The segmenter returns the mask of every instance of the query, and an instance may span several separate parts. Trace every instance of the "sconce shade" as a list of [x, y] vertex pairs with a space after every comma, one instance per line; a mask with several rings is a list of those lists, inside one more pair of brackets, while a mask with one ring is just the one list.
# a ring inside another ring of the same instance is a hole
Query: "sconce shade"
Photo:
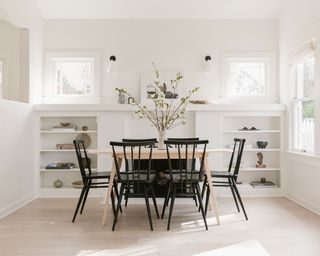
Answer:
[[206, 73], [212, 73], [213, 69], [212, 61], [211, 56], [207, 55], [206, 57], [205, 55], [204, 71]]
[[113, 54], [111, 57], [110, 55], [110, 60], [107, 68], [107, 72], [105, 73], [110, 74], [116, 74], [117, 72], [116, 65], [115, 60], [116, 62], [116, 58]]

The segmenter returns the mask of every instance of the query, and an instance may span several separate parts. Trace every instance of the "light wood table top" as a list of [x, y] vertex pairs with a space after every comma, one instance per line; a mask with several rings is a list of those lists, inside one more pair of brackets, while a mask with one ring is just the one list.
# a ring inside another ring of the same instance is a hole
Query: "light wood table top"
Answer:
[[[167, 151], [165, 150], [160, 150], [156, 148], [152, 150], [152, 158], [155, 159], [166, 159], [167, 157]], [[89, 149], [86, 151], [90, 154], [107, 154], [112, 155], [113, 153], [111, 148], [107, 148], [103, 149]], [[233, 152], [231, 151], [233, 150], [226, 148], [214, 148], [210, 149], [206, 149], [206, 154], [215, 153]], [[142, 159], [144, 156], [147, 157], [149, 156], [150, 149], [142, 149], [141, 151]], [[170, 149], [170, 157], [175, 155], [178, 156], [178, 150], [174, 149]], [[196, 149], [195, 156], [198, 157], [202, 155], [200, 154], [204, 151], [201, 149], [197, 150]], [[121, 151], [116, 151], [117, 156], [120, 157], [124, 155], [125, 154]], [[181, 154], [183, 157], [184, 153], [183, 150], [181, 150]], [[129, 150], [127, 154], [129, 157]], [[136, 154], [139, 151], [135, 151]]]

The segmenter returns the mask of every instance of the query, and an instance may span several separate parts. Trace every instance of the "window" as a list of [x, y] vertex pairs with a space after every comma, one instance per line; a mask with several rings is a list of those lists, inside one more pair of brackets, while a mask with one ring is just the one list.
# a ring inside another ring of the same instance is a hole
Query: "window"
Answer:
[[228, 54], [224, 54], [222, 60], [222, 85], [221, 92], [224, 96], [232, 98], [248, 97], [251, 98], [275, 96], [274, 88], [270, 88], [274, 85], [274, 53], [230, 53]]
[[3, 62], [4, 61], [0, 60], [0, 98], [2, 98], [3, 84]]
[[93, 75], [94, 67], [94, 62], [93, 58], [72, 58], [68, 59], [54, 59], [55, 71], [55, 85], [54, 85], [57, 96], [93, 96], [94, 90], [94, 73]]
[[314, 97], [313, 99], [315, 84], [315, 78], [314, 74], [315, 66], [315, 59], [313, 55], [307, 54], [292, 64], [292, 81], [294, 89], [293, 111], [293, 146], [295, 151], [306, 152], [314, 152], [314, 132], [315, 128], [314, 115]]
[[98, 103], [99, 81], [99, 61], [98, 54], [92, 53], [75, 52], [71, 53], [46, 53], [45, 79], [44, 98], [45, 103]]
[[266, 65], [264, 62], [254, 61], [234, 60], [230, 60], [229, 65], [229, 81], [231, 96], [264, 96], [266, 89]]

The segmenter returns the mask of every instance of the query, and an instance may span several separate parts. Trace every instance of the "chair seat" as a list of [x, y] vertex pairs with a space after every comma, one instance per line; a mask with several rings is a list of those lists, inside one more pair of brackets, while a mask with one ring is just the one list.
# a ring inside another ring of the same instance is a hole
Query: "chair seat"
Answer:
[[233, 173], [225, 171], [211, 171], [211, 177], [222, 178], [227, 178], [234, 177], [237, 176], [233, 174]]
[[[172, 179], [171, 182], [175, 183], [186, 182], [184, 181], [189, 181], [193, 183], [199, 182], [203, 181], [203, 175], [199, 176], [199, 173], [197, 172], [193, 173], [189, 173], [180, 175], [179, 171], [175, 172], [173, 171], [172, 175]], [[170, 173], [166, 173], [165, 176], [166, 178], [170, 180]]]
[[90, 176], [88, 173], [87, 178], [99, 179], [103, 179], [110, 178], [111, 172], [92, 172]]
[[125, 174], [127, 173], [121, 173], [119, 178], [118, 176], [117, 179], [117, 180], [122, 183], [131, 182], [129, 183], [135, 182], [148, 183], [152, 183], [156, 176], [157, 175], [153, 172], [152, 172], [150, 173], [149, 174], [149, 178], [147, 174], [148, 173], [139, 173], [141, 174], [135, 173], [131, 173]]

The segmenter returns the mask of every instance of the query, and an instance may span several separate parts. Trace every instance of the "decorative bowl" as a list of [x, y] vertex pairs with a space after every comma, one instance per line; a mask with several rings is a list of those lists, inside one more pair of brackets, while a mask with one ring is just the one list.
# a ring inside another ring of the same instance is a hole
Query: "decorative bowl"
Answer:
[[268, 142], [266, 141], [257, 141], [257, 145], [259, 149], [264, 149], [268, 146]]
[[69, 126], [70, 124], [70, 122], [61, 122], [60, 125], [63, 126]]
[[72, 182], [72, 187], [79, 189], [82, 189], [83, 187], [83, 181], [81, 180], [77, 181]]

